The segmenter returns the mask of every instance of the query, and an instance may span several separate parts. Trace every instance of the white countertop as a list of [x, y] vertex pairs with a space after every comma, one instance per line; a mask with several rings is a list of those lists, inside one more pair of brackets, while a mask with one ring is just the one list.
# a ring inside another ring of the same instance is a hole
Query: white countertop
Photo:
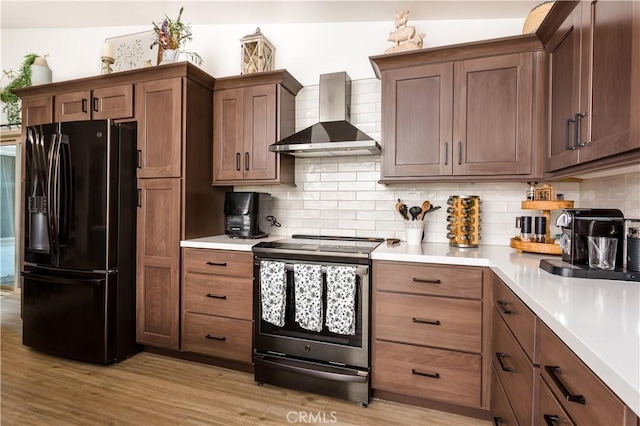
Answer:
[[567, 278], [554, 275], [539, 268], [540, 259], [554, 257], [549, 255], [519, 254], [508, 246], [483, 246], [465, 249], [451, 247], [447, 244], [427, 243], [417, 246], [409, 246], [404, 243], [391, 248], [382, 243], [372, 254], [372, 260], [386, 260], [490, 267], [525, 304], [553, 331], [559, 336], [570, 349], [640, 417], [640, 282]]
[[272, 236], [256, 239], [251, 239], [231, 238], [226, 235], [219, 235], [215, 236], [205, 237], [180, 241], [180, 247], [226, 250], [245, 251], [250, 251], [254, 245], [264, 241], [273, 241], [286, 238], [282, 236]]
[[[539, 268], [539, 260], [555, 256], [519, 253], [507, 246], [482, 245], [478, 248], [454, 248], [445, 243], [425, 243], [420, 246], [409, 246], [403, 242], [392, 248], [383, 243], [371, 253], [372, 260], [383, 260], [488, 267], [494, 271], [505, 283], [551, 330], [555, 332], [576, 355], [633, 411], [640, 416], [640, 282], [567, 278], [553, 275]], [[250, 251], [252, 246], [263, 241], [271, 241], [286, 238], [282, 236], [272, 236], [260, 239], [232, 239], [224, 235], [181, 241], [181, 247]]]

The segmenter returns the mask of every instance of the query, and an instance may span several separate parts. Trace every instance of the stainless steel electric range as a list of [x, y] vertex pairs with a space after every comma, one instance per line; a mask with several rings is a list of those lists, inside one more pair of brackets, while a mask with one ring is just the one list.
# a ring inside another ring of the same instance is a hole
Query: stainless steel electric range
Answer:
[[[287, 239], [254, 245], [254, 306], [255, 320], [254, 345], [255, 381], [259, 384], [269, 384], [327, 395], [354, 401], [367, 406], [370, 394], [370, 321], [371, 269], [370, 254], [383, 239], [296, 235]], [[310, 276], [307, 271], [316, 271]]]

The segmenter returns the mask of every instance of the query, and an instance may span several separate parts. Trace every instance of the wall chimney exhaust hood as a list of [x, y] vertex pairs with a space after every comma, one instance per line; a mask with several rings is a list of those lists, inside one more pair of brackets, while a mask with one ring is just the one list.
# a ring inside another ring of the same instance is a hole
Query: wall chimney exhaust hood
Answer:
[[320, 122], [277, 142], [269, 147], [270, 151], [288, 154], [301, 157], [347, 156], [380, 154], [380, 144], [350, 123], [351, 93], [351, 80], [345, 71], [320, 75], [319, 92], [319, 116]]

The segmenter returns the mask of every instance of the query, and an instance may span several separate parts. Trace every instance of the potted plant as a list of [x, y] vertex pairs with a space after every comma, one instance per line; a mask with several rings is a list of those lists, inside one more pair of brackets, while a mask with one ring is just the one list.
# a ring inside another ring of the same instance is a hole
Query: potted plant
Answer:
[[202, 64], [202, 59], [199, 54], [193, 52], [189, 52], [181, 50], [186, 42], [192, 40], [192, 35], [190, 25], [186, 24], [181, 21], [181, 16], [183, 12], [183, 8], [181, 6], [177, 19], [173, 20], [166, 15], [165, 18], [160, 25], [153, 23], [156, 40], [150, 45], [152, 47], [157, 44], [162, 52], [162, 62], [174, 62], [180, 52], [185, 53], [189, 59], [198, 65]]
[[31, 66], [35, 61], [38, 55], [32, 53], [25, 55], [24, 60], [18, 72], [11, 70], [3, 70], [3, 77], [14, 79], [0, 91], [0, 99], [4, 104], [1, 111], [5, 113], [8, 124], [17, 124], [21, 122], [21, 105], [19, 97], [14, 92], [13, 90], [31, 86]]

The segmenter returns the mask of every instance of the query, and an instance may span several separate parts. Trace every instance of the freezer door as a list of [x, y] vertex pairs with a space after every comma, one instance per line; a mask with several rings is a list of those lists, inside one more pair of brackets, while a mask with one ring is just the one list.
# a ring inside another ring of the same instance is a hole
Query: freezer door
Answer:
[[109, 259], [108, 232], [118, 230], [118, 216], [111, 213], [118, 210], [118, 188], [120, 183], [118, 174], [119, 146], [116, 127], [111, 125], [107, 120], [62, 123], [59, 128], [47, 127], [43, 129], [37, 126], [27, 128], [27, 167], [25, 235], [25, 262], [46, 266], [53, 266], [68, 269], [92, 271], [107, 271], [116, 261]]
[[34, 269], [23, 273], [23, 344], [43, 352], [67, 358], [96, 363], [109, 363], [115, 361], [116, 343], [116, 322], [117, 278], [116, 274], [66, 274]]

